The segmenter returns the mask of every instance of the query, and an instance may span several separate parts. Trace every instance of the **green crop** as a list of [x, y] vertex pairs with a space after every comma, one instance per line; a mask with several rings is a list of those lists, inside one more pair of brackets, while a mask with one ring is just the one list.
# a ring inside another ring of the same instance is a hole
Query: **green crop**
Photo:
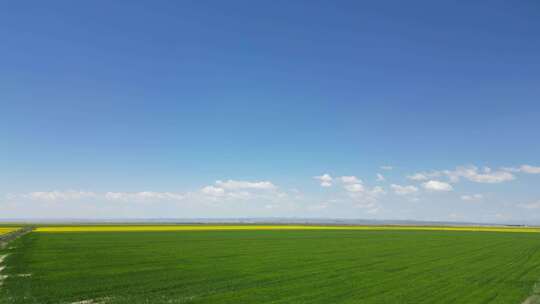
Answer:
[[12, 242], [5, 261], [7, 266], [3, 273], [8, 275], [0, 289], [0, 303], [34, 303], [38, 304], [59, 303], [240, 303], [377, 303], [400, 304], [442, 303], [475, 304], [484, 303], [519, 304], [533, 292], [533, 287], [540, 278], [540, 235], [536, 233], [465, 232], [461, 231], [405, 231], [317, 230], [271, 231], [242, 230], [236, 231], [114, 232], [30, 233]]

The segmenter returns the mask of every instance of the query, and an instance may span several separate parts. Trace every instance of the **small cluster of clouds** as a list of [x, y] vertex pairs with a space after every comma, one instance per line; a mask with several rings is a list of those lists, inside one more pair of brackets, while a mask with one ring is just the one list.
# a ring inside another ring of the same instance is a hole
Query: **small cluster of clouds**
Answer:
[[[26, 193], [19, 196], [22, 198], [33, 200], [50, 201], [63, 201], [74, 200], [89, 199], [96, 198], [98, 195], [94, 192], [70, 190], [66, 191], [43, 191]], [[7, 197], [12, 199], [18, 197], [15, 195], [9, 195]]]
[[505, 167], [498, 170], [493, 170], [489, 167], [485, 167], [481, 169], [476, 166], [471, 165], [469, 166], [460, 166], [453, 170], [448, 170], [424, 172], [420, 172], [407, 176], [409, 180], [418, 181], [423, 181], [435, 178], [447, 178], [452, 183], [458, 183], [462, 178], [472, 182], [481, 183], [500, 183], [517, 179], [513, 173], [519, 173], [517, 172], [532, 174], [540, 174], [540, 167], [537, 167], [529, 165], [523, 165], [519, 167]]
[[429, 191], [441, 191], [446, 192], [453, 191], [453, 186], [448, 183], [436, 180], [430, 180], [422, 184], [423, 188], [424, 188]]
[[420, 172], [407, 176], [409, 180], [418, 181], [423, 181], [435, 178], [447, 178], [450, 182], [455, 183], [459, 182], [461, 178], [463, 178], [472, 182], [483, 183], [499, 183], [507, 181], [514, 180], [515, 176], [510, 172], [501, 170], [497, 171], [493, 171], [488, 167], [486, 167], [481, 170], [475, 166], [468, 166], [466, 167], [458, 167], [454, 170], [448, 170], [425, 172]]
[[[137, 201], [179, 201], [185, 199], [185, 194], [172, 192], [163, 192], [145, 191], [140, 192], [105, 192], [104, 196], [107, 201], [120, 201], [124, 202]], [[97, 193], [94, 197], [98, 197]]]
[[[448, 182], [432, 179], [435, 177], [439, 177], [445, 174], [452, 177], [451, 179], [455, 181], [458, 177], [481, 178], [483, 177], [473, 177], [473, 175], [483, 175], [477, 172], [478, 168], [470, 168], [460, 167], [452, 172], [448, 171], [435, 171], [428, 173], [418, 173], [408, 178], [414, 181], [425, 181], [419, 185], [409, 185], [391, 184], [390, 188], [395, 195], [403, 196], [407, 196], [408, 200], [415, 201], [419, 200], [417, 196], [420, 192], [420, 187], [429, 192], [449, 192], [454, 190], [454, 187]], [[343, 176], [335, 178], [328, 173], [312, 177], [318, 181], [321, 187], [332, 187], [335, 183], [340, 183], [347, 194], [356, 201], [362, 203], [359, 205], [374, 210], [379, 209], [378, 202], [378, 198], [382, 195], [387, 194], [383, 187], [377, 186], [370, 188], [365, 185], [362, 180], [354, 176]], [[382, 182], [387, 179], [380, 173], [376, 173], [376, 182]], [[392, 166], [383, 166], [379, 169], [388, 170], [393, 170]]]
[[[313, 179], [317, 180], [319, 183], [321, 187], [332, 187], [335, 181], [333, 177], [330, 174], [326, 173], [318, 176], [314, 176]], [[342, 176], [341, 181], [345, 183], [354, 183], [358, 184], [363, 182], [354, 176]], [[385, 177], [380, 173], [376, 173], [376, 180], [377, 182], [381, 182], [386, 181]], [[393, 166], [384, 165], [386, 166], [381, 166], [380, 169], [388, 171], [393, 170]]]
[[66, 201], [99, 200], [123, 202], [148, 202], [171, 201], [181, 201], [187, 199], [242, 199], [242, 200], [251, 198], [258, 193], [270, 193], [278, 197], [286, 194], [277, 191], [277, 186], [268, 181], [249, 181], [229, 180], [225, 181], [217, 180], [215, 184], [206, 186], [195, 192], [160, 192], [152, 191], [130, 192], [95, 192], [75, 190], [58, 191], [60, 190], [32, 192], [16, 195], [11, 193], [7, 198], [11, 200], [22, 199], [37, 201], [53, 202]]
[[331, 187], [333, 184], [333, 178], [328, 174], [324, 174], [319, 176], [314, 176], [313, 178], [319, 181], [321, 187]]
[[467, 195], [462, 195], [460, 198], [465, 201], [479, 201], [483, 199], [485, 197], [481, 194], [465, 194]]
[[540, 174], [540, 167], [528, 165], [523, 165], [519, 167], [506, 167], [501, 169], [508, 172], [513, 172], [517, 173], [518, 172], [532, 174]]
[[[449, 192], [454, 191], [455, 184], [463, 180], [475, 183], [492, 184], [499, 184], [517, 179], [517, 173], [532, 174], [540, 174], [540, 167], [525, 164], [517, 167], [503, 167], [494, 170], [489, 167], [480, 168], [474, 165], [460, 166], [452, 170], [429, 171], [419, 172], [406, 176], [409, 181], [419, 183], [416, 185], [407, 185], [391, 184], [390, 187], [396, 195], [406, 196], [408, 200], [415, 201], [419, 200], [417, 196], [420, 192], [420, 187], [427, 192]], [[464, 194], [458, 197], [463, 201], [470, 202], [482, 202], [485, 198], [484, 194], [478, 193], [473, 194]], [[516, 207], [528, 210], [533, 210], [540, 209], [540, 201], [528, 202], [530, 203], [511, 204]]]
[[232, 190], [242, 190], [246, 189], [265, 190], [274, 190], [278, 188], [271, 182], [267, 181], [254, 181], [256, 182], [244, 181], [231, 180], [223, 181], [219, 180], [215, 182], [217, 186], [223, 189]]
[[379, 186], [371, 187], [367, 187], [362, 180], [355, 176], [342, 176], [335, 178], [326, 173], [321, 175], [312, 177], [319, 182], [321, 187], [332, 187], [335, 183], [339, 183], [349, 198], [355, 203], [355, 207], [366, 209], [369, 214], [377, 213], [380, 208], [378, 205], [378, 198], [386, 193], [383, 188]]
[[342, 176], [340, 178], [343, 183], [347, 185], [361, 184], [364, 182], [355, 176]]
[[176, 192], [143, 191], [137, 192], [103, 191], [99, 192], [76, 190], [65, 190], [41, 191], [0, 195], [0, 217], [14, 218], [25, 217], [62, 218], [90, 218], [131, 217], [135, 218], [160, 217], [218, 217], [267, 216], [269, 212], [283, 216], [301, 209], [307, 210], [307, 206], [302, 206], [303, 200], [302, 194], [298, 189], [281, 190], [274, 183], [267, 181], [219, 180], [211, 184], [192, 191]]
[[[407, 176], [410, 181], [421, 182], [420, 186], [429, 192], [449, 192], [454, 190], [453, 184], [460, 182], [461, 180], [465, 180], [476, 183], [496, 184], [514, 180], [516, 179], [515, 173], [540, 174], [540, 167], [528, 165], [524, 165], [517, 167], [504, 167], [497, 170], [494, 170], [489, 167], [480, 168], [473, 165], [461, 166], [457, 167], [453, 170], [446, 170], [418, 172]], [[419, 189], [415, 186], [404, 186], [392, 184], [391, 187], [396, 195], [408, 195], [417, 193]], [[478, 201], [484, 199], [482, 194], [468, 194], [460, 196], [461, 200], [468, 201]]]
[[[453, 185], [463, 179], [473, 182], [480, 183], [501, 183], [506, 181], [510, 181], [515, 179], [513, 172], [521, 172], [533, 174], [540, 173], [540, 167], [536, 167], [528, 165], [523, 165], [517, 168], [502, 168], [498, 170], [493, 170], [488, 167], [480, 168], [472, 165], [468, 166], [460, 166], [452, 170], [446, 170], [423, 172], [418, 172], [406, 177], [410, 180], [417, 182], [423, 182], [418, 185], [407, 185], [391, 184], [390, 187], [396, 195], [404, 196], [417, 195], [420, 191], [420, 187], [429, 192], [450, 192], [455, 190]], [[332, 187], [337, 180], [344, 184], [344, 189], [350, 193], [364, 193], [368, 192], [362, 181], [353, 176], [343, 176], [338, 179], [333, 178], [330, 174], [326, 173], [313, 178], [319, 181], [321, 187]], [[461, 200], [480, 200], [481, 193], [480, 194], [464, 195]], [[376, 173], [376, 182], [386, 181], [386, 179], [382, 174]], [[380, 187], [376, 187], [370, 192], [381, 193], [385, 191]], [[380, 169], [387, 170], [393, 170], [392, 166], [381, 166]]]
[[372, 188], [366, 187], [363, 183], [363, 181], [354, 176], [342, 176], [341, 181], [345, 190], [350, 193], [358, 193], [369, 194], [369, 196], [374, 197], [385, 193], [382, 187], [376, 186]]
[[[443, 182], [436, 180], [430, 180], [421, 184], [421, 185], [425, 190], [433, 192], [446, 192], [453, 191], [453, 187], [449, 183]], [[416, 194], [420, 191], [418, 187], [413, 185], [405, 185], [391, 184], [391, 187], [395, 194], [403, 196]]]
[[[453, 186], [448, 183], [435, 180], [429, 180], [429, 181], [422, 183], [422, 187], [426, 190], [436, 192], [446, 192], [453, 191]], [[392, 184], [391, 187], [395, 194], [404, 196], [407, 195], [417, 194], [419, 192], [419, 188], [413, 185], [407, 185], [405, 186], [396, 184]]]
[[214, 200], [245, 200], [257, 198], [262, 199], [282, 198], [287, 195], [282, 192], [278, 191], [278, 187], [269, 181], [246, 181], [230, 180], [224, 181], [218, 180], [212, 185], [208, 185], [202, 188], [199, 192], [194, 194], [196, 196], [202, 196], [203, 199], [208, 198]]
[[407, 195], [412, 195], [418, 193], [419, 189], [415, 186], [411, 185], [406, 185], [406, 186], [395, 184], [391, 184], [391, 186], [390, 186], [396, 195], [406, 196]]
[[31, 192], [18, 195], [12, 194], [6, 197], [11, 200], [18, 199], [27, 199], [35, 201], [55, 202], [64, 201], [98, 200], [103, 199], [110, 201], [145, 201], [174, 200], [180, 200], [184, 199], [185, 195], [180, 193], [168, 192], [155, 192], [151, 191], [133, 192], [107, 192], [103, 193], [77, 190], [69, 190], [63, 191], [56, 190], [52, 191], [45, 191]]
[[528, 203], [519, 204], [518, 206], [525, 209], [532, 210], [536, 209], [540, 209], [540, 199], [539, 201]]
[[[502, 167], [494, 169], [487, 167], [480, 167], [472, 165], [466, 166], [459, 166], [454, 169], [433, 171], [417, 172], [406, 177], [410, 182], [404, 184], [396, 183], [391, 183], [388, 187], [395, 195], [402, 196], [405, 200], [413, 202], [420, 201], [422, 193], [449, 193], [455, 191], [458, 187], [458, 183], [465, 181], [473, 183], [486, 184], [499, 184], [515, 180], [519, 177], [518, 173], [527, 174], [540, 174], [540, 166], [524, 165], [516, 167]], [[381, 187], [367, 188], [362, 180], [354, 176], [332, 177], [329, 173], [313, 177], [324, 187], [331, 187], [338, 184], [353, 201], [359, 202], [356, 207], [366, 208], [369, 213], [376, 213], [384, 208], [379, 197], [387, 192]], [[481, 193], [465, 193], [455, 198], [464, 202], [483, 202], [487, 197]], [[507, 205], [525, 210], [540, 210], [540, 200], [526, 203]], [[385, 182], [386, 178], [380, 173], [376, 173], [375, 182]], [[385, 166], [382, 170], [390, 170], [393, 168]], [[312, 210], [321, 210], [320, 209], [314, 206]], [[324, 204], [325, 208], [329, 204]]]
[[464, 178], [470, 181], [480, 183], [501, 183], [507, 181], [515, 180], [515, 176], [509, 172], [500, 170], [494, 172], [490, 167], [485, 167], [481, 170], [475, 166], [469, 166], [467, 167], [459, 167], [452, 171], [444, 172], [449, 178], [452, 183], [458, 182], [460, 178]]

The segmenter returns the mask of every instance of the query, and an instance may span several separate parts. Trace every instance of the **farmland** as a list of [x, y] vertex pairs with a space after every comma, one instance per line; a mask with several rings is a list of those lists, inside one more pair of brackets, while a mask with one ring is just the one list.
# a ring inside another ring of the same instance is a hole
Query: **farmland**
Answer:
[[19, 228], [13, 227], [0, 227], [0, 235], [5, 234], [16, 230]]
[[72, 303], [80, 301], [86, 303], [348, 303], [520, 303], [533, 292], [533, 287], [540, 278], [540, 234], [527, 232], [517, 233], [429, 229], [375, 229], [314, 226], [307, 230], [299, 226], [87, 226], [43, 227], [12, 242], [11, 249], [4, 250], [7, 276], [0, 290], [0, 303]]
[[238, 230], [341, 230], [366, 230], [370, 231], [377, 230], [394, 231], [392, 230], [409, 231], [454, 231], [499, 232], [512, 232], [516, 233], [529, 232], [540, 232], [540, 228], [536, 227], [522, 227], [518, 228], [514, 227], [464, 226], [371, 226], [352, 226], [336, 225], [332, 226], [328, 225], [325, 226], [321, 225], [133, 225], [86, 225], [84, 226], [60, 226], [38, 227], [35, 232], [133, 232], [166, 231], [215, 231]]

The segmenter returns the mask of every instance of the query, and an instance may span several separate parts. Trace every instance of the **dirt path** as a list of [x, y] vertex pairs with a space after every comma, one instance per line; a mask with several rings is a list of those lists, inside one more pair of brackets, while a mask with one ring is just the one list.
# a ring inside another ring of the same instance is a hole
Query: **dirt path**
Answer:
[[[31, 227], [26, 227], [0, 236], [0, 250], [5, 248], [9, 242], [33, 230], [32, 229]], [[9, 255], [7, 254], [2, 254], [4, 255], [0, 255], [0, 287], [2, 286], [3, 282], [7, 277], [7, 275], [3, 275], [2, 272], [5, 268], [4, 260]]]
[[3, 275], [2, 272], [5, 267], [3, 264], [4, 259], [7, 257], [7, 254], [3, 255], [0, 255], [0, 288], [3, 284], [3, 280], [7, 277], [7, 275]]
[[6, 248], [4, 247], [8, 244], [7, 243], [33, 230], [33, 228], [31, 227], [25, 227], [15, 231], [1, 235], [0, 236], [0, 250]]
[[540, 304], [540, 282], [536, 284], [535, 285], [533, 289], [533, 294], [525, 300], [522, 304]]
[[540, 296], [538, 295], [534, 295], [532, 296], [531, 296], [525, 300], [522, 304], [540, 304]]

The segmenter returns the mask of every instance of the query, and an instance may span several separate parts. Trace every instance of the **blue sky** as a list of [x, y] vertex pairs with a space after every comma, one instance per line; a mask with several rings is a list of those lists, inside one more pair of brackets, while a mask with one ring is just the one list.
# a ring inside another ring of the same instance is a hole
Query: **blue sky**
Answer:
[[494, 1], [439, 3], [428, 1], [380, 1], [372, 4], [353, 1], [113, 1], [76, 2], [70, 1], [31, 1], [5, 4], [0, 13], [0, 218], [210, 217], [279, 216], [481, 221], [540, 223], [540, 143], [538, 134], [540, 129], [540, 6], [537, 1]]

